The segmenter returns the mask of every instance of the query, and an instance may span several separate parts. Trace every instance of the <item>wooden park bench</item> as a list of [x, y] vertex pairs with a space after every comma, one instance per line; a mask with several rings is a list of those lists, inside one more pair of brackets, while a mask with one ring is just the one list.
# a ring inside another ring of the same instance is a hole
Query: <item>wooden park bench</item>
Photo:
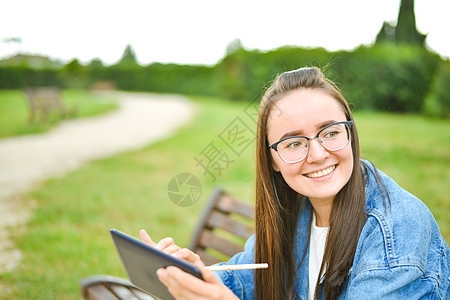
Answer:
[[[243, 246], [245, 242], [254, 232], [254, 210], [253, 206], [239, 201], [229, 195], [220, 188], [217, 187], [206, 204], [197, 224], [190, 242], [189, 248], [200, 256], [203, 262], [208, 265], [227, 260], [236, 253], [243, 251]], [[94, 275], [80, 280], [80, 288], [82, 299], [88, 300], [123, 299], [155, 299], [132, 285], [128, 280], [117, 277], [105, 275]]]
[[62, 94], [60, 89], [55, 87], [35, 87], [31, 88], [27, 88], [25, 91], [29, 105], [30, 109], [29, 119], [29, 123], [34, 123], [37, 119], [39, 115], [41, 122], [47, 122], [50, 113], [55, 112], [60, 116], [58, 117], [64, 118], [73, 113], [74, 112], [67, 109], [62, 101]]

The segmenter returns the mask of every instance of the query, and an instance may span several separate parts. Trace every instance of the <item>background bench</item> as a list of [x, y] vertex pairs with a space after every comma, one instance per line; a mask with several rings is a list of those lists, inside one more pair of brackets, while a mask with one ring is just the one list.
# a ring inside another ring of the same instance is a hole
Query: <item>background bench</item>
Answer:
[[69, 111], [65, 106], [62, 101], [62, 93], [60, 89], [55, 87], [34, 87], [32, 88], [27, 88], [25, 91], [29, 105], [30, 109], [29, 119], [29, 123], [34, 123], [40, 115], [41, 122], [47, 122], [50, 113], [54, 112], [58, 114], [62, 119], [73, 113], [73, 111]]
[[[237, 200], [226, 193], [221, 188], [216, 187], [205, 206], [192, 236], [189, 248], [199, 255], [204, 263], [208, 265], [227, 260], [235, 254], [242, 251], [244, 243], [254, 232], [254, 210], [253, 206]], [[149, 300], [154, 298], [134, 287], [128, 280], [117, 277], [105, 275], [93, 275], [80, 280], [80, 290], [82, 298], [86, 300], [125, 299], [142, 299]]]

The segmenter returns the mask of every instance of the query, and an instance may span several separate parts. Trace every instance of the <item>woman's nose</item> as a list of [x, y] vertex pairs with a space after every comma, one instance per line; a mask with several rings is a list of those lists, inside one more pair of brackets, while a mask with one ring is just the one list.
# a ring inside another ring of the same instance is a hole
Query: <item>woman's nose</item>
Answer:
[[309, 147], [307, 157], [307, 162], [310, 163], [316, 162], [322, 160], [326, 158], [330, 155], [329, 151], [328, 151], [322, 146], [317, 138], [316, 138], [309, 141]]

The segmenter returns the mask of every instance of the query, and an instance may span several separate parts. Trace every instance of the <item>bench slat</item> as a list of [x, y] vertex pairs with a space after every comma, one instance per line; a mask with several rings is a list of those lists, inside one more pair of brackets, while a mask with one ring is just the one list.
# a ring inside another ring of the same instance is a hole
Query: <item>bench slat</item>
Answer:
[[221, 261], [221, 260], [203, 250], [203, 249], [198, 248], [196, 252], [200, 257], [203, 263], [205, 263], [205, 265], [212, 265], [217, 263]]
[[119, 299], [134, 300], [139, 300], [134, 293], [133, 293], [126, 287], [120, 285], [114, 284], [110, 284], [109, 288], [110, 288]]
[[131, 288], [131, 289], [136, 296], [141, 300], [158, 300], [140, 290], [135, 288]]
[[230, 257], [237, 253], [242, 252], [244, 248], [240, 245], [235, 244], [220, 237], [211, 232], [212, 231], [205, 230], [202, 234], [200, 238], [199, 244], [203, 247], [206, 248], [212, 248]]
[[227, 213], [233, 213], [241, 215], [250, 219], [254, 220], [254, 211], [253, 207], [249, 204], [244, 203], [236, 201], [230, 196], [226, 194], [222, 194], [217, 202], [216, 207], [216, 209], [220, 210]]
[[235, 220], [219, 212], [215, 211], [211, 213], [211, 215], [207, 222], [207, 226], [211, 228], [215, 228], [215, 227], [223, 229], [229, 232], [244, 239], [248, 239], [254, 232], [252, 229], [242, 223]]
[[87, 288], [87, 293], [88, 299], [97, 300], [118, 300], [118, 299], [108, 288], [103, 285], [94, 285]]

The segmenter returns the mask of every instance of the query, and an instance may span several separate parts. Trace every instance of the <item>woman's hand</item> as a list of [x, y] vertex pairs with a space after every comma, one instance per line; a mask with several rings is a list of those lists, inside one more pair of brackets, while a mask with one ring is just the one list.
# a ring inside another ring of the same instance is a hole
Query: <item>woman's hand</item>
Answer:
[[170, 237], [165, 238], [156, 243], [152, 240], [146, 231], [142, 229], [140, 235], [142, 241], [151, 246], [166, 253], [193, 263], [201, 270], [204, 281], [197, 278], [192, 275], [187, 273], [176, 267], [171, 266], [157, 270], [157, 275], [160, 281], [167, 286], [168, 290], [177, 300], [188, 299], [238, 299], [231, 290], [230, 290], [219, 281], [212, 272], [204, 268], [204, 265], [199, 256], [187, 248], [181, 248], [175, 244], [174, 240]]
[[193, 299], [238, 299], [236, 295], [229, 289], [221, 283], [219, 281], [212, 272], [204, 268], [204, 264], [200, 261], [194, 263], [201, 271], [204, 281], [199, 279], [192, 275], [187, 273], [176, 267], [171, 266], [157, 270], [157, 275], [160, 281], [167, 287], [176, 300]]
[[140, 232], [140, 236], [143, 242], [159, 250], [178, 258], [186, 260], [193, 263], [201, 262], [200, 257], [189, 249], [187, 248], [182, 248], [176, 245], [172, 237], [168, 237], [161, 240], [157, 243], [153, 242], [147, 232], [143, 228]]

